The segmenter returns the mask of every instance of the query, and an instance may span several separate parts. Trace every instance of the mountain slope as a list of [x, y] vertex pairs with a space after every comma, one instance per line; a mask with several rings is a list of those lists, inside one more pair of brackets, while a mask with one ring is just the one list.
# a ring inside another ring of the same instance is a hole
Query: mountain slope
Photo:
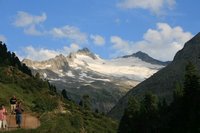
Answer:
[[[33, 114], [38, 118], [39, 118], [41, 122], [41, 126], [39, 128], [35, 129], [28, 130], [23, 128], [30, 124], [27, 115], [23, 116], [24, 122], [21, 130], [14, 127], [8, 129], [10, 133], [37, 133], [39, 132], [44, 133], [46, 132], [53, 133], [57, 132], [62, 133], [72, 133], [76, 132], [77, 133], [82, 131], [100, 133], [104, 132], [107, 133], [116, 133], [118, 123], [100, 114], [89, 111], [84, 109], [70, 101], [65, 101], [62, 97], [55, 93], [51, 91], [47, 82], [42, 81], [39, 79], [35, 79], [23, 73], [17, 69], [12, 67], [0, 67], [0, 75], [1, 79], [0, 86], [0, 98], [1, 104], [3, 103], [9, 111], [9, 99], [12, 95], [16, 96], [18, 100], [22, 101], [22, 105], [25, 110], [24, 114], [26, 113]], [[11, 69], [12, 75], [9, 74]], [[63, 108], [61, 111], [59, 106]], [[10, 123], [10, 118], [9, 121]]]
[[128, 90], [142, 81], [149, 77], [153, 74], [165, 66], [164, 65], [154, 64], [144, 61], [137, 57], [117, 58], [118, 59], [106, 60], [101, 58], [97, 55], [92, 53], [87, 48], [83, 48], [85, 49], [80, 50], [65, 57], [61, 55], [46, 61], [39, 62], [35, 61], [26, 60], [22, 61], [31, 68], [34, 73], [39, 72], [42, 77], [47, 79], [59, 89], [60, 91], [64, 89], [66, 90], [70, 98], [78, 103], [83, 95], [89, 95], [92, 100], [92, 105], [93, 109], [97, 109], [101, 112], [108, 112]]
[[137, 97], [139, 98], [144, 96], [144, 94], [150, 91], [158, 95], [159, 97], [164, 98], [169, 102], [172, 101], [172, 97], [174, 88], [177, 83], [181, 83], [183, 82], [185, 66], [186, 66], [188, 62], [192, 62], [193, 64], [197, 66], [199, 73], [200, 71], [200, 33], [197, 34], [197, 35], [186, 43], [183, 49], [178, 52], [175, 56], [173, 61], [166, 67], [156, 73], [148, 79], [143, 82], [139, 84], [128, 92], [124, 97], [120, 99], [118, 103], [109, 113], [110, 116], [114, 118], [120, 119], [123, 114], [125, 108], [126, 108], [128, 100], [131, 96]]
[[[1, 56], [0, 57], [4, 62], [0, 62], [0, 104], [4, 104], [8, 111], [10, 116], [9, 104], [9, 100], [14, 94], [18, 100], [22, 101], [22, 105], [24, 109], [23, 115], [24, 113], [33, 114], [41, 121], [41, 125], [39, 128], [30, 130], [24, 129], [24, 124], [32, 124], [30, 123], [23, 123], [22, 129], [18, 129], [15, 131], [15, 127], [12, 127], [9, 132], [14, 133], [53, 133], [57, 132], [62, 133], [71, 133], [88, 132], [103, 133], [101, 132], [108, 133], [116, 133], [118, 123], [117, 122], [98, 113], [95, 113], [80, 106], [66, 99], [62, 96], [56, 92], [56, 88], [50, 84], [48, 81], [40, 79], [37, 75], [35, 76], [29, 75], [27, 68], [21, 62], [9, 60], [10, 55], [8, 53], [7, 49], [2, 50], [4, 51], [0, 51], [0, 55], [3, 53], [9, 56]], [[29, 122], [27, 115], [24, 115], [23, 119], [25, 122]], [[20, 65], [16, 65], [16, 67], [11, 65], [10, 61], [14, 63], [19, 63]], [[24, 69], [20, 70], [19, 67], [22, 65], [23, 67]], [[2, 45], [0, 42], [0, 48]], [[21, 71], [25, 70], [27, 71]]]

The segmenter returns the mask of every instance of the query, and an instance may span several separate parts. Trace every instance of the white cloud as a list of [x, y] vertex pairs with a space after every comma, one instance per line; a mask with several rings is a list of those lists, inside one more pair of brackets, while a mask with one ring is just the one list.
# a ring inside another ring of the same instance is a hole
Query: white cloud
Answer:
[[117, 51], [113, 56], [116, 56], [128, 54], [132, 54], [133, 52], [142, 51], [147, 53], [151, 56], [157, 59], [164, 60], [172, 60], [176, 52], [182, 48], [186, 41], [187, 41], [192, 38], [193, 35], [189, 32], [185, 32], [180, 26], [172, 27], [166, 23], [157, 23], [157, 25], [156, 29], [150, 29], [144, 34], [143, 39], [143, 40], [136, 42], [123, 40], [123, 39], [117, 36], [112, 36], [110, 40], [113, 44], [113, 48]]
[[7, 40], [5, 36], [0, 34], [0, 41], [1, 41], [5, 43]]
[[72, 26], [67, 25], [59, 28], [54, 28], [51, 30], [41, 30], [40, 28], [42, 27], [42, 23], [46, 21], [47, 17], [46, 13], [42, 13], [42, 14], [37, 16], [26, 12], [20, 11], [19, 11], [15, 17], [15, 19], [13, 23], [14, 26], [18, 27], [23, 28], [24, 33], [30, 35], [36, 36], [45, 35], [50, 35], [57, 38], [66, 38], [72, 40], [73, 42], [80, 43], [86, 43], [88, 42], [88, 38], [87, 34], [80, 31], [78, 27]]
[[24, 29], [24, 33], [26, 34], [33, 35], [41, 35], [44, 33], [41, 31], [37, 30], [37, 27], [43, 23], [47, 18], [47, 17], [46, 13], [42, 13], [40, 16], [36, 16], [28, 13], [27, 12], [19, 11], [16, 16], [15, 19], [15, 21], [13, 23], [14, 26], [23, 28]]
[[44, 32], [42, 32], [36, 29], [35, 26], [36, 25], [32, 25], [29, 27], [24, 29], [24, 33], [25, 33], [29, 35], [39, 36], [44, 34]]
[[79, 49], [81, 48], [77, 45], [78, 44], [72, 43], [69, 47], [65, 46], [62, 49], [52, 50], [44, 48], [35, 48], [32, 46], [28, 46], [24, 48], [23, 47], [23, 52], [19, 54], [20, 58], [25, 58], [33, 60], [40, 61], [46, 60], [52, 58], [53, 58], [58, 55], [61, 54], [65, 55], [65, 56], [69, 54], [70, 52], [74, 52], [78, 50]]
[[80, 49], [79, 45], [75, 43], [73, 43], [69, 46], [71, 47], [64, 46], [63, 50], [59, 50], [60, 52], [61, 53], [66, 56], [70, 53], [73, 52], [75, 52]]
[[86, 38], [88, 38], [86, 33], [81, 32], [78, 27], [72, 26], [66, 25], [66, 26], [59, 28], [53, 28], [50, 32], [54, 37], [59, 38], [66, 38], [76, 42], [77, 43], [87, 43], [88, 41], [88, 39]]
[[147, 10], [149, 10], [154, 13], [158, 15], [162, 14], [163, 9], [167, 8], [171, 9], [175, 4], [176, 3], [175, 0], [121, 0], [121, 2], [117, 4], [117, 6], [123, 9], [134, 9], [139, 8]]
[[120, 49], [123, 51], [125, 50], [122, 50], [122, 49], [126, 49], [128, 46], [129, 48], [129, 42], [126, 41], [121, 39], [120, 37], [116, 36], [112, 36], [110, 40], [112, 44], [113, 43], [114, 44], [113, 47], [115, 49]]
[[21, 11], [20, 10], [17, 14], [17, 17], [16, 15], [14, 25], [17, 27], [25, 27], [33, 25], [39, 24], [43, 22], [47, 19], [47, 17], [45, 13], [41, 13], [43, 14], [40, 16], [35, 16], [25, 12]]
[[90, 37], [93, 41], [94, 44], [100, 46], [101, 46], [105, 44], [105, 40], [102, 36], [98, 35], [90, 35]]
[[24, 57], [29, 59], [36, 60], [44, 60], [55, 57], [55, 56], [59, 54], [58, 53], [57, 51], [41, 48], [35, 48], [32, 46], [27, 46], [29, 47], [25, 47], [23, 50], [23, 51], [25, 55]]

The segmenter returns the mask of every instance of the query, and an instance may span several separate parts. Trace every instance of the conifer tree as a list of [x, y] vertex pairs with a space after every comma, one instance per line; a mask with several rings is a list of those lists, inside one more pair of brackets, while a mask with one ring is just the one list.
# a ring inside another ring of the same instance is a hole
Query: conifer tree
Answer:
[[67, 92], [64, 88], [61, 93], [64, 99], [65, 98], [67, 100], [69, 100], [69, 98], [67, 94]]
[[82, 96], [82, 100], [80, 100], [79, 105], [83, 107], [84, 109], [89, 110], [91, 109], [91, 100], [89, 96], [90, 95], [86, 95], [86, 94]]
[[142, 102], [141, 109], [141, 119], [140, 117], [141, 121], [141, 124], [143, 124], [141, 131], [142, 130], [141, 132], [144, 133], [146, 132], [151, 133], [155, 133], [157, 130], [157, 126], [158, 122], [157, 124], [158, 116], [158, 100], [157, 96], [152, 94], [153, 93], [146, 93], [144, 98]]
[[184, 93], [183, 104], [184, 113], [186, 116], [185, 123], [185, 127], [188, 132], [196, 132], [200, 130], [200, 124], [199, 126], [200, 116], [200, 84], [199, 80], [200, 78], [197, 71], [195, 67], [192, 63], [189, 63], [186, 68], [186, 72], [185, 76], [184, 87], [185, 95]]
[[189, 62], [185, 70], [185, 76], [183, 90], [183, 94], [181, 97], [180, 94], [178, 100], [176, 99], [171, 103], [170, 108], [171, 119], [169, 123], [169, 129], [173, 131], [173, 132], [182, 133], [194, 133], [199, 132], [199, 128], [200, 128], [199, 124], [200, 118], [200, 89], [199, 76], [197, 71], [194, 65], [190, 62]]
[[119, 126], [118, 133], [127, 133], [138, 132], [138, 130], [140, 127], [140, 102], [136, 99], [133, 97], [131, 97], [128, 102], [128, 106], [125, 110], [124, 114], [120, 122]]

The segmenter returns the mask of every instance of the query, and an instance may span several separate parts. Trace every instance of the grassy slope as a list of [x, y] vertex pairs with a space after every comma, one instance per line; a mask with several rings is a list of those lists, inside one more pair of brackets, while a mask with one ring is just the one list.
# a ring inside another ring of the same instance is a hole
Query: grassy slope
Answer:
[[[56, 106], [55, 110], [51, 110], [51, 108], [39, 113], [34, 112], [38, 116], [39, 116], [41, 121], [41, 125], [38, 129], [30, 130], [26, 130], [22, 129], [10, 132], [17, 133], [30, 133], [28, 132], [43, 133], [47, 132], [49, 133], [53, 133], [57, 132], [62, 133], [79, 133], [79, 132], [83, 133], [87, 132], [88, 133], [113, 133], [117, 132], [118, 123], [102, 115], [90, 112], [91, 111], [84, 110], [72, 102], [63, 100], [60, 96], [56, 94], [52, 95], [49, 89], [48, 83], [35, 78], [30, 77], [14, 68], [10, 67], [0, 67], [0, 103], [4, 103], [9, 110], [9, 99], [12, 95], [16, 95], [17, 98], [23, 101], [24, 109], [25, 107], [26, 112], [32, 112], [34, 106], [33, 101], [39, 100], [38, 98], [42, 99], [46, 99], [50, 103], [61, 103], [64, 108], [68, 113], [63, 114], [58, 111], [56, 112], [54, 111], [59, 109]], [[43, 105], [48, 106], [49, 105]]]

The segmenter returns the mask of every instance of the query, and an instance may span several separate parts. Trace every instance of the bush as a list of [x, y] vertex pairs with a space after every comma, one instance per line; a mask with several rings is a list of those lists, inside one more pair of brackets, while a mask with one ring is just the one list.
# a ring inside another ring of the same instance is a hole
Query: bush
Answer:
[[33, 111], [40, 112], [51, 111], [57, 108], [58, 106], [58, 102], [55, 98], [48, 96], [44, 96], [41, 98], [37, 98], [37, 99], [33, 101], [33, 103], [35, 106], [33, 107]]
[[76, 116], [72, 116], [70, 119], [71, 126], [76, 127], [74, 128], [80, 129], [83, 125], [83, 118], [81, 116], [75, 115]]

